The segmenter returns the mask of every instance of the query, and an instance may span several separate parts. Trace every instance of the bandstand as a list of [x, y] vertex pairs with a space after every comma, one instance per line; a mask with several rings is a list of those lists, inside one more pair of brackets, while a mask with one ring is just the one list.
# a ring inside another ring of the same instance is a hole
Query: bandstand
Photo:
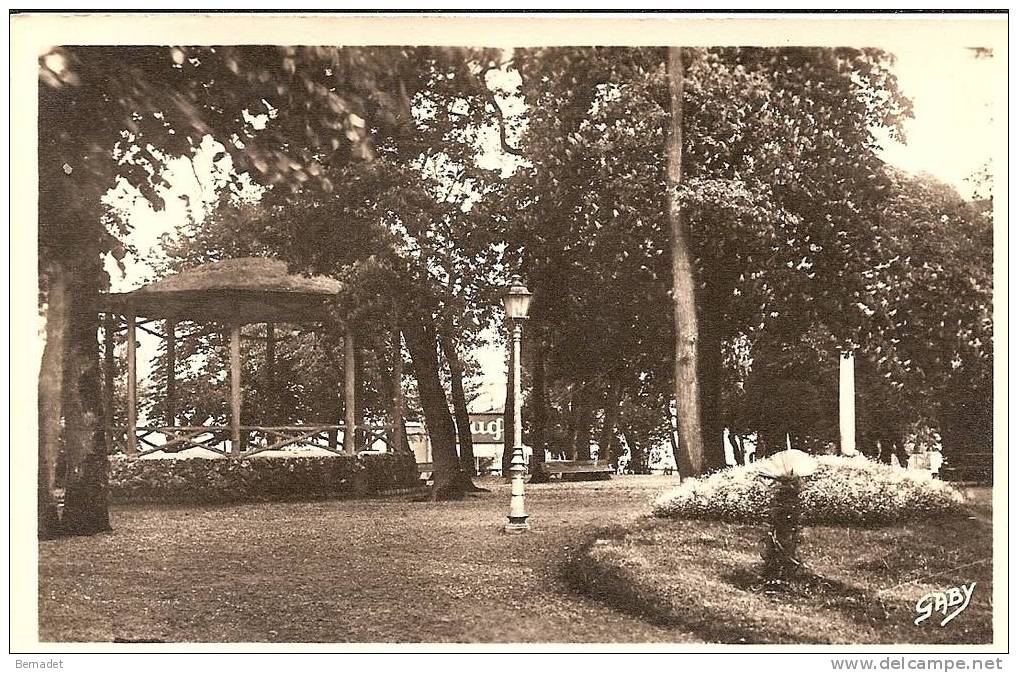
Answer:
[[[104, 317], [104, 402], [107, 419], [113, 419], [115, 334], [126, 329], [126, 427], [108, 427], [109, 439], [123, 430], [127, 455], [141, 456], [159, 451], [173, 453], [192, 448], [203, 448], [235, 458], [296, 446], [316, 447], [337, 453], [356, 454], [358, 433], [367, 447], [380, 439], [393, 451], [402, 445], [397, 439], [403, 427], [402, 364], [399, 330], [394, 330], [393, 400], [386, 424], [357, 424], [355, 367], [356, 347], [351, 328], [343, 334], [344, 354], [344, 422], [337, 424], [248, 425], [243, 422], [241, 411], [243, 399], [241, 349], [241, 338], [264, 339], [265, 367], [270, 387], [274, 386], [277, 324], [301, 324], [319, 329], [338, 323], [330, 318], [329, 303], [342, 292], [342, 284], [332, 278], [290, 275], [284, 262], [265, 258], [240, 258], [207, 263], [125, 293], [101, 294], [98, 309]], [[203, 337], [221, 330], [229, 335], [229, 425], [181, 425], [177, 424], [176, 355], [178, 340]], [[165, 385], [165, 424], [138, 425], [137, 330], [165, 340], [167, 365]], [[264, 336], [242, 335], [243, 325], [264, 324]], [[180, 325], [194, 325], [194, 331], [178, 333]]]

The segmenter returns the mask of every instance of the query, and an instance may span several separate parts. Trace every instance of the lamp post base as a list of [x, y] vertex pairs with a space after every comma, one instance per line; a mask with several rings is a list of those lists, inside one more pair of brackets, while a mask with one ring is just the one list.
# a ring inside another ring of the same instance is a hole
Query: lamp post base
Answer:
[[531, 527], [529, 523], [525, 521], [521, 522], [511, 522], [504, 525], [503, 532], [505, 534], [520, 534], [529, 531]]
[[522, 443], [518, 442], [514, 450], [510, 469], [511, 483], [511, 495], [508, 522], [504, 528], [504, 532], [513, 534], [526, 532], [531, 528], [527, 522], [528, 518], [525, 507], [525, 481], [526, 463]]

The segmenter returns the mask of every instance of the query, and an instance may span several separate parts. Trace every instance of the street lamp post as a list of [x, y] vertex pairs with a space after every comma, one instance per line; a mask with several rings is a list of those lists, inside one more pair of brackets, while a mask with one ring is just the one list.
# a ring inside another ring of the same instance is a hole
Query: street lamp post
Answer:
[[522, 439], [521, 353], [522, 321], [526, 319], [532, 295], [523, 284], [519, 277], [514, 277], [511, 286], [502, 298], [507, 317], [511, 321], [512, 330], [513, 374], [512, 378], [514, 406], [513, 413], [513, 453], [510, 465], [511, 495], [508, 523], [504, 527], [504, 533], [521, 533], [530, 529], [524, 503], [526, 464]]

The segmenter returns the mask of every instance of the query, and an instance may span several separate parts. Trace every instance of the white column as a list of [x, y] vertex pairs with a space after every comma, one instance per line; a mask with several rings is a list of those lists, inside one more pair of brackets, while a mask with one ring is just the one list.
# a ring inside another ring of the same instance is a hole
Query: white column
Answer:
[[855, 424], [855, 395], [854, 372], [854, 353], [845, 351], [840, 358], [840, 393], [839, 398], [841, 451], [842, 455], [856, 455]]

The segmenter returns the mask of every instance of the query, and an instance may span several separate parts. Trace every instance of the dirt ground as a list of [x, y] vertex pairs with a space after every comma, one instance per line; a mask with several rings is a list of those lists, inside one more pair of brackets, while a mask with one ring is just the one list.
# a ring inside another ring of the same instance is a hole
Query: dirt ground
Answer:
[[493, 490], [456, 503], [409, 502], [407, 498], [211, 506], [115, 506], [112, 512], [114, 534], [40, 542], [39, 613], [41, 641], [283, 642], [690, 642], [698, 639], [684, 629], [657, 626], [571, 589], [564, 568], [598, 530], [646, 513], [651, 497], [679, 480], [674, 476], [621, 476], [609, 481], [531, 486], [526, 500], [534, 529], [526, 535], [508, 536], [500, 532], [508, 509], [508, 487], [496, 481], [481, 482]]

